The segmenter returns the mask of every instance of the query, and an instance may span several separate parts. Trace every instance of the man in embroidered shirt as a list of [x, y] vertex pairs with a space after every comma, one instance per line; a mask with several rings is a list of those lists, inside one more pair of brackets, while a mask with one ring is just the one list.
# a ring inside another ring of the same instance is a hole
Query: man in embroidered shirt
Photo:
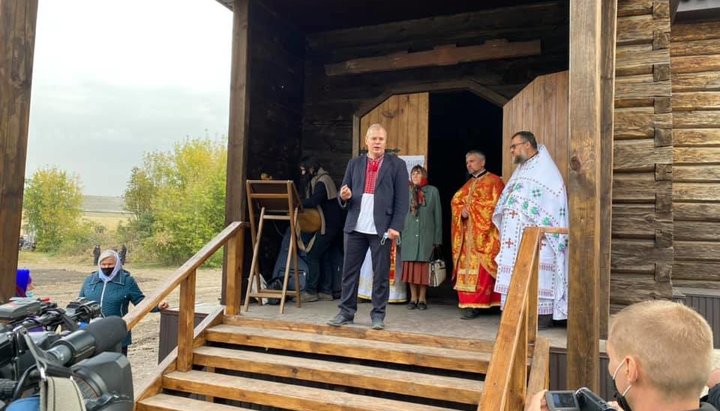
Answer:
[[357, 306], [357, 296], [360, 271], [366, 253], [369, 247], [372, 255], [373, 273], [372, 310], [370, 315], [373, 329], [383, 329], [386, 308], [389, 292], [390, 242], [399, 238], [409, 206], [407, 187], [409, 179], [405, 162], [397, 157], [385, 154], [387, 139], [387, 131], [379, 124], [372, 124], [368, 129], [366, 136], [367, 153], [349, 161], [339, 194], [340, 206], [349, 210], [344, 229], [345, 243], [345, 250], [342, 283], [342, 294], [339, 306], [340, 311], [328, 324], [334, 326], [339, 326], [353, 322]]
[[[510, 148], [514, 163], [519, 165], [507, 183], [493, 215], [493, 221], [500, 231], [500, 251], [496, 258], [498, 269], [495, 291], [502, 295], [502, 306], [505, 303], [524, 227], [533, 226], [568, 227], [567, 198], [564, 181], [556, 165], [543, 145], [538, 145], [535, 136], [530, 131], [519, 131], [512, 136]], [[539, 327], [544, 328], [552, 326], [552, 320], [565, 320], [567, 316], [568, 291], [567, 272], [568, 240], [567, 235], [547, 234], [541, 240], [539, 270], [539, 303], [538, 310], [540, 317]]]

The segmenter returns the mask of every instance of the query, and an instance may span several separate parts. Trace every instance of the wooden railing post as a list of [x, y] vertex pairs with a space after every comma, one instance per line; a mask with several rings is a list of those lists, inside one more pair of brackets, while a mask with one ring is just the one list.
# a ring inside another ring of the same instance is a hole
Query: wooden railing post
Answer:
[[228, 252], [227, 265], [226, 311], [226, 315], [237, 315], [240, 313], [242, 289], [242, 282], [244, 258], [244, 243], [245, 229], [242, 229], [237, 232], [229, 239], [227, 248]]
[[196, 270], [192, 270], [184, 281], [180, 284], [180, 306], [178, 322], [178, 348], [177, 371], [188, 371], [192, 369], [193, 355], [193, 337], [195, 310], [196, 274]]
[[537, 336], [538, 323], [539, 275], [540, 244], [544, 234], [540, 232], [538, 239], [538, 243], [535, 248], [535, 257], [531, 271], [530, 281], [528, 295], [527, 309], [528, 331], [528, 343], [531, 344], [535, 343]]
[[[537, 338], [537, 332], [540, 244], [542, 238], [547, 234], [567, 234], [567, 228], [551, 227], [527, 227], [523, 233], [507, 297], [489, 367], [486, 375], [485, 384], [478, 410], [520, 410], [524, 408], [525, 398], [535, 392], [528, 392], [528, 377], [527, 362], [532, 346], [533, 358], [537, 355], [548, 356], [547, 340]], [[547, 367], [547, 357], [536, 361], [532, 389], [542, 386], [547, 386], [547, 377], [539, 374], [540, 368]], [[538, 348], [538, 340], [542, 341]]]

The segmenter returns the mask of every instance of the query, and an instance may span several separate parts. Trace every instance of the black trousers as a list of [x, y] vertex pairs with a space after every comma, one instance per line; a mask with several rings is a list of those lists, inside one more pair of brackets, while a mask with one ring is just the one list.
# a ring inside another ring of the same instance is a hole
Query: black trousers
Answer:
[[385, 244], [381, 244], [381, 237], [377, 235], [354, 232], [344, 235], [345, 247], [342, 283], [342, 293], [339, 306], [341, 315], [352, 320], [357, 310], [357, 300], [360, 272], [368, 247], [371, 251], [373, 271], [372, 307], [371, 320], [384, 320], [389, 294], [389, 273], [391, 240], [386, 240]]

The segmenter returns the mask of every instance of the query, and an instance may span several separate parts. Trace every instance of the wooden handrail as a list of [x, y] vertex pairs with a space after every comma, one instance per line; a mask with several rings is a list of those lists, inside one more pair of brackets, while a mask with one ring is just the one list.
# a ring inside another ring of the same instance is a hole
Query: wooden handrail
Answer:
[[[497, 336], [486, 378], [482, 396], [478, 410], [523, 410], [528, 386], [527, 361], [531, 346], [536, 344], [537, 327], [539, 244], [544, 233], [568, 234], [567, 228], [545, 227], [527, 227], [523, 234]], [[533, 389], [536, 388], [538, 377], [533, 378]]]
[[[211, 240], [192, 257], [180, 267], [167, 279], [162, 284], [153, 294], [145, 298], [134, 310], [123, 317], [127, 325], [128, 331], [133, 328], [177, 287], [199, 268], [203, 264], [220, 248], [238, 233], [238, 231], [246, 227], [248, 223], [240, 222], [232, 222], [222, 231]], [[183, 302], [181, 299], [180, 303], [182, 307]]]
[[[197, 331], [194, 326], [196, 290], [196, 277], [197, 269], [222, 247], [227, 244], [227, 282], [226, 305], [224, 312], [229, 315], [233, 315], [239, 312], [242, 265], [243, 258], [244, 230], [248, 224], [243, 222], [232, 222], [222, 231], [213, 238], [192, 257], [172, 274], [151, 296], [143, 300], [133, 311], [124, 317], [129, 331], [135, 326], [179, 285], [180, 287], [177, 344], [173, 360], [173, 369], [180, 371], [190, 371], [193, 363], [193, 343], [197, 337]], [[154, 375], [150, 383], [144, 388], [145, 392], [151, 392], [159, 387], [159, 382], [162, 377], [162, 369], [159, 374]], [[166, 370], [170, 365], [163, 363]], [[213, 318], [219, 318], [217, 313]], [[200, 332], [205, 329], [201, 327]]]

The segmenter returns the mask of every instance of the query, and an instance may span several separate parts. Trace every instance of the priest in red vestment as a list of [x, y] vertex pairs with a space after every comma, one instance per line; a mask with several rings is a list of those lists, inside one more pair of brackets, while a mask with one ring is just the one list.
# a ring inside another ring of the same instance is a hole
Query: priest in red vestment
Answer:
[[463, 319], [478, 317], [482, 309], [500, 305], [501, 295], [493, 291], [497, 272], [497, 265], [495, 258], [500, 248], [499, 232], [492, 221], [493, 212], [505, 185], [499, 177], [485, 170], [485, 157], [482, 152], [473, 150], [466, 154], [466, 167], [471, 176], [461, 189], [456, 192], [451, 201], [452, 219], [451, 229], [452, 245], [454, 289], [458, 292], [459, 306], [463, 311]]

